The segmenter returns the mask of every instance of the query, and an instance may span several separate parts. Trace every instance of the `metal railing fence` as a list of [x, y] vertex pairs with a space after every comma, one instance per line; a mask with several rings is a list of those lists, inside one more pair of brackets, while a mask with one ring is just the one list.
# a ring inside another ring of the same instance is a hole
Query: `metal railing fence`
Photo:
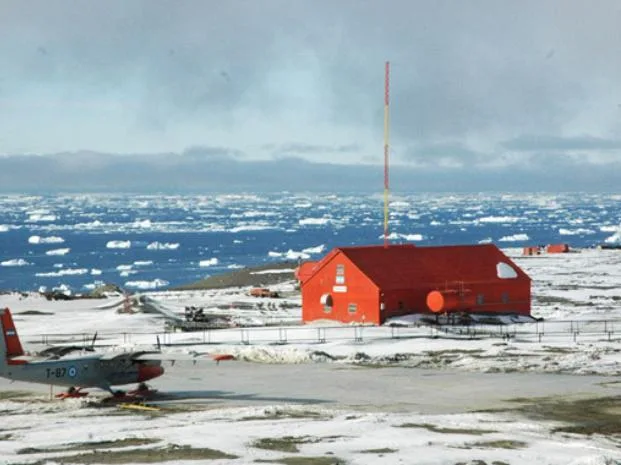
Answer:
[[[273, 327], [244, 327], [183, 332], [160, 331], [98, 332], [96, 347], [101, 347], [124, 344], [159, 344], [166, 346], [221, 344], [241, 344], [246, 345], [312, 343], [322, 344], [327, 342], [350, 341], [357, 343], [381, 339], [440, 338], [467, 340], [492, 338], [517, 342], [560, 343], [574, 342], [621, 341], [621, 320], [603, 319], [599, 320], [560, 320], [502, 325], [478, 324], [437, 326], [425, 324], [406, 326], [381, 326], [359, 325], [319, 326], [308, 325]], [[93, 340], [93, 333], [76, 333], [54, 334], [44, 333], [24, 339], [28, 343], [47, 345], [63, 344], [90, 347]]]

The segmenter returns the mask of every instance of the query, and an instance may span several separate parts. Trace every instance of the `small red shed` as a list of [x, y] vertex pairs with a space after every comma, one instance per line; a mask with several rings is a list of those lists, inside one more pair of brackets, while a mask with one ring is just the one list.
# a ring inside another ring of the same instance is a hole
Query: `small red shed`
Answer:
[[542, 250], [540, 246], [527, 246], [523, 248], [523, 255], [528, 256], [536, 255], [540, 255]]
[[565, 253], [569, 252], [569, 246], [570, 245], [562, 243], [564, 244], [551, 244], [547, 245], [546, 250], [547, 253]]
[[381, 324], [388, 318], [409, 313], [442, 312], [453, 311], [511, 313], [530, 315], [531, 279], [499, 249], [493, 244], [419, 247], [412, 245], [367, 246], [335, 248], [312, 267], [312, 273], [301, 282], [303, 322], [327, 319], [348, 323], [353, 322]]

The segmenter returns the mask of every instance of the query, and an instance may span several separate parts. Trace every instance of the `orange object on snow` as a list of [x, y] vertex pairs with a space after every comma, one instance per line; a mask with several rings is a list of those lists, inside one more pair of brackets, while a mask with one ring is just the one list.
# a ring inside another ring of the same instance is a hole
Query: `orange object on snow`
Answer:
[[546, 247], [546, 252], [549, 253], [565, 253], [569, 252], [569, 248], [568, 244], [551, 244]]

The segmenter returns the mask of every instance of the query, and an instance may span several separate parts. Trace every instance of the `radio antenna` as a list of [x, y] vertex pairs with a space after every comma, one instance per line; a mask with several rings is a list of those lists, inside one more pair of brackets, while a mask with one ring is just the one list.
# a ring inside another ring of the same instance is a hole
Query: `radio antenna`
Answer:
[[389, 190], [389, 103], [390, 99], [389, 97], [390, 75], [390, 62], [385, 62], [385, 75], [384, 110], [384, 247], [388, 248], [388, 222], [389, 214], [388, 210]]

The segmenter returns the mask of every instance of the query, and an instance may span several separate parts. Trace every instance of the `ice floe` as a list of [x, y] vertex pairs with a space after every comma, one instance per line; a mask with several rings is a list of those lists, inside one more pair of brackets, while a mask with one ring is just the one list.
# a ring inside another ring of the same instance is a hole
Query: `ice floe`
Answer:
[[106, 243], [106, 247], [110, 249], [127, 249], [131, 247], [131, 241], [127, 240], [112, 240], [114, 241], [109, 241]]
[[61, 237], [55, 236], [43, 237], [35, 235], [29, 237], [28, 242], [31, 244], [46, 244], [63, 243], [66, 241]]

